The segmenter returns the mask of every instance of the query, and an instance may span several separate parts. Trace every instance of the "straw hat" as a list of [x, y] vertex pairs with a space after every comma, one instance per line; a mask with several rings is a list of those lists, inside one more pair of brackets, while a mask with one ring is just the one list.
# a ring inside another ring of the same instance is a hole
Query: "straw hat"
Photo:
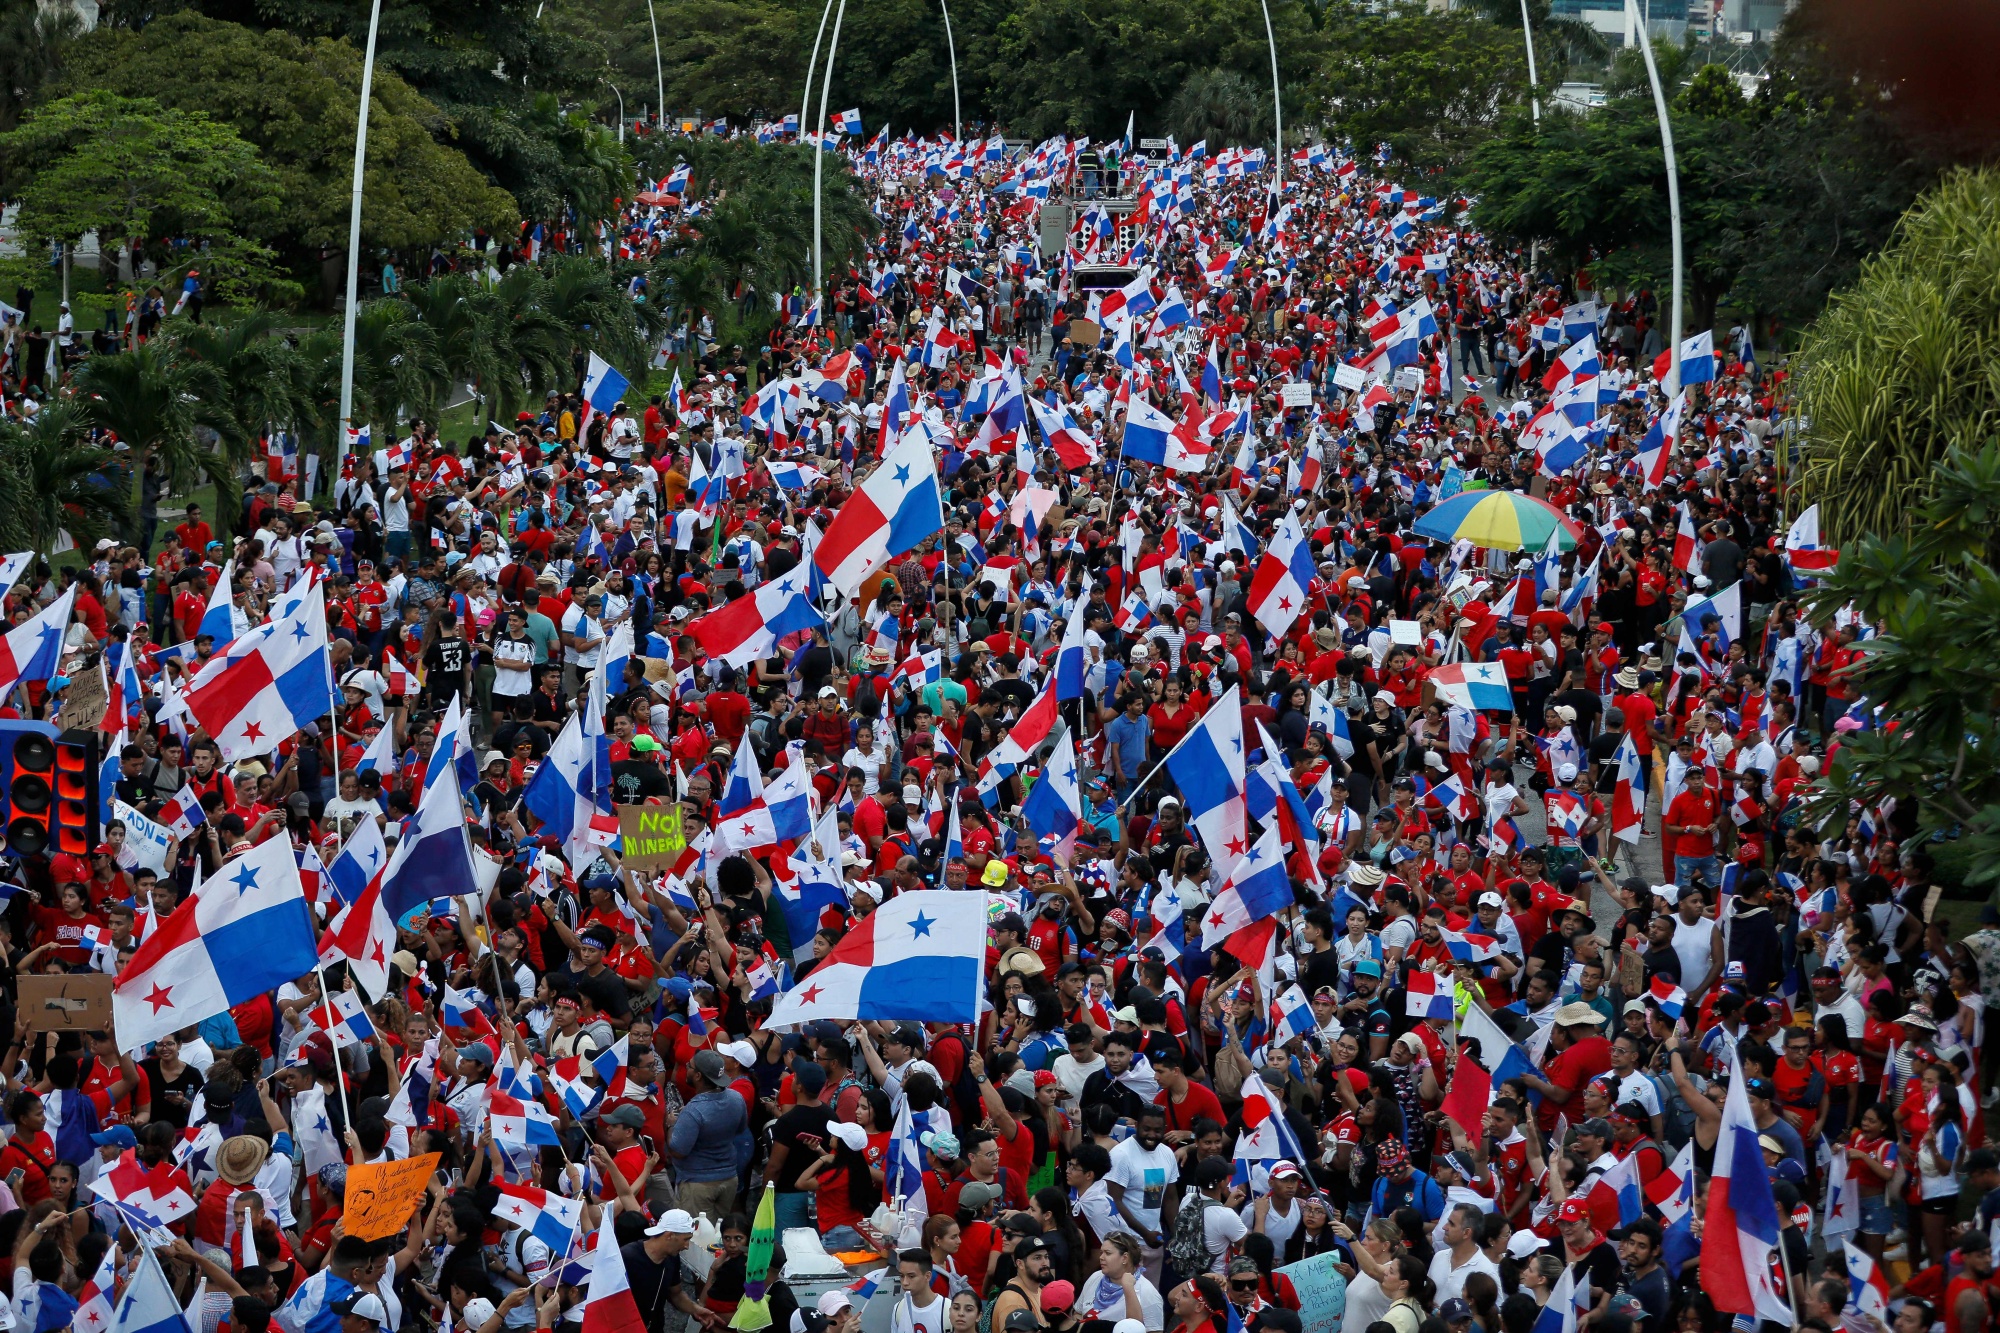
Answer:
[[252, 1182], [269, 1155], [269, 1146], [262, 1140], [249, 1135], [239, 1135], [227, 1139], [219, 1149], [216, 1168], [218, 1177], [225, 1183], [236, 1186], [247, 1186]]

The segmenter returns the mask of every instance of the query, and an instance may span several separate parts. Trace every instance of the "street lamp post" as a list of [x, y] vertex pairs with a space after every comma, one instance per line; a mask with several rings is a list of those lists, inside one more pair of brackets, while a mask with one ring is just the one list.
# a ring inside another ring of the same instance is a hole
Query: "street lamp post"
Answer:
[[358, 102], [346, 278], [340, 398], [340, 436], [336, 443], [337, 459], [344, 457], [351, 428], [358, 294], [362, 205], [368, 122], [381, 7], [381, 0], [373, 0]]
[[1276, 133], [1275, 178], [1278, 189], [1282, 193], [1283, 186], [1284, 158], [1282, 132], [1282, 112], [1278, 57], [1274, 33], [1269, 12], [1268, 0], [1260, 0], [1269, 44], [1272, 68], [1274, 100], [1274, 121]]
[[1680, 390], [1683, 284], [1684, 265], [1680, 201], [1675, 150], [1667, 105], [1644, 19], [1636, 0], [1624, 0], [1628, 19], [1637, 28], [1640, 48], [1648, 75], [1660, 130], [1669, 196], [1672, 275], [1672, 308], [1670, 318], [1670, 369], [1665, 391], [1670, 397]]
[[619, 130], [618, 138], [621, 145], [625, 140], [625, 130], [626, 126], [622, 98], [622, 93], [617, 86], [604, 77], [600, 76], [598, 81], [613, 89], [618, 102]]
[[825, 36], [828, 21], [833, 12], [835, 0], [826, 0], [811, 56], [809, 62], [799, 118], [799, 135], [802, 143], [810, 122], [811, 90], [821, 46]]
[[1528, 0], [1521, 0], [1521, 6], [1528, 71], [1531, 87], [1531, 108], [1533, 124], [1539, 125], [1540, 108], [1538, 94], [1534, 91], [1538, 86], [1538, 79], [1529, 10]]
[[943, 16], [948, 48], [954, 97], [954, 143], [962, 140], [962, 123], [959, 94], [959, 87], [955, 56], [955, 47], [946, 0], [939, 0], [940, 6]]
[[812, 300], [819, 301], [822, 291], [822, 178], [825, 149], [822, 142], [825, 131], [831, 82], [840, 31], [843, 22], [846, 0], [840, 0], [827, 49], [827, 58], [822, 77], [822, 94], [814, 131]]
[[657, 114], [663, 127], [665, 112], [663, 65], [653, 0], [647, 0], [649, 19], [655, 53], [656, 73], [656, 88], [658, 100]]

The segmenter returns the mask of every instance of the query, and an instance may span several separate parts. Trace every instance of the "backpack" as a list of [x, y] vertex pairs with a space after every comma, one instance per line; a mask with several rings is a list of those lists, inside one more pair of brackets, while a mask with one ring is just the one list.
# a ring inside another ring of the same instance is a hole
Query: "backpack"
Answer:
[[1167, 1241], [1166, 1253], [1178, 1273], [1191, 1274], [1206, 1273], [1211, 1266], [1214, 1258], [1206, 1247], [1204, 1218], [1207, 1209], [1221, 1205], [1204, 1195], [1197, 1195], [1194, 1207], [1183, 1206], [1177, 1214], [1172, 1232]]

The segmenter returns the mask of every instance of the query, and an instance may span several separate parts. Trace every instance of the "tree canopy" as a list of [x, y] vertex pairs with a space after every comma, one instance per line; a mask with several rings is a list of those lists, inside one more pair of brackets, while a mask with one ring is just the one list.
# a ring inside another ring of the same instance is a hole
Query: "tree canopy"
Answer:
[[[261, 31], [182, 12], [159, 19], [140, 30], [104, 28], [90, 34], [69, 50], [55, 89], [74, 92], [90, 89], [152, 99], [165, 108], [203, 112], [255, 146], [284, 200], [274, 233], [278, 244], [298, 254], [345, 244], [348, 228], [353, 146], [362, 59], [352, 44], [325, 38], [305, 40], [284, 31]], [[519, 219], [513, 199], [485, 178], [458, 149], [439, 142], [448, 129], [443, 114], [392, 71], [377, 68], [372, 90], [363, 226], [364, 245], [396, 248], [422, 246], [478, 228], [511, 229]]]
[[202, 262], [226, 299], [244, 299], [267, 292], [279, 279], [271, 251], [261, 241], [275, 230], [282, 197], [275, 176], [234, 128], [199, 112], [165, 108], [151, 98], [133, 98], [102, 90], [45, 102], [0, 139], [9, 191], [19, 199], [18, 229], [38, 241], [73, 241], [94, 230], [104, 242], [154, 251], [162, 270]]

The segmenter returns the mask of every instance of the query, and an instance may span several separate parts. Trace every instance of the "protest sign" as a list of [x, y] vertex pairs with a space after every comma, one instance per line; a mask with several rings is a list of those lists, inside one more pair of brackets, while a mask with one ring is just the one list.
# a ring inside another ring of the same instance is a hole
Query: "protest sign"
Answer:
[[32, 1031], [70, 1030], [101, 1031], [111, 1027], [113, 977], [100, 971], [59, 975], [22, 974], [19, 978], [19, 1015]]
[[624, 845], [622, 864], [638, 872], [657, 873], [670, 869], [686, 848], [687, 842], [682, 822], [682, 809], [677, 805], [626, 805], [619, 809], [619, 832]]
[[1286, 382], [1280, 386], [1281, 403], [1284, 408], [1307, 407], [1312, 404], [1313, 388], [1309, 382]]
[[122, 869], [146, 868], [163, 875], [175, 836], [170, 829], [150, 819], [125, 802], [114, 799], [112, 809], [114, 818], [125, 827], [125, 836], [117, 858]]
[[1368, 377], [1359, 367], [1342, 363], [1334, 369], [1334, 382], [1338, 388], [1350, 391], [1360, 390], [1366, 386]]
[[1347, 1298], [1347, 1283], [1336, 1267], [1343, 1257], [1336, 1251], [1330, 1251], [1274, 1270], [1290, 1278], [1300, 1301], [1300, 1317], [1305, 1327], [1317, 1329], [1340, 1328]]
[[399, 1233], [408, 1225], [413, 1207], [424, 1192], [442, 1156], [435, 1152], [408, 1159], [350, 1167], [345, 1191], [344, 1228], [347, 1235], [363, 1240], [375, 1240]]

